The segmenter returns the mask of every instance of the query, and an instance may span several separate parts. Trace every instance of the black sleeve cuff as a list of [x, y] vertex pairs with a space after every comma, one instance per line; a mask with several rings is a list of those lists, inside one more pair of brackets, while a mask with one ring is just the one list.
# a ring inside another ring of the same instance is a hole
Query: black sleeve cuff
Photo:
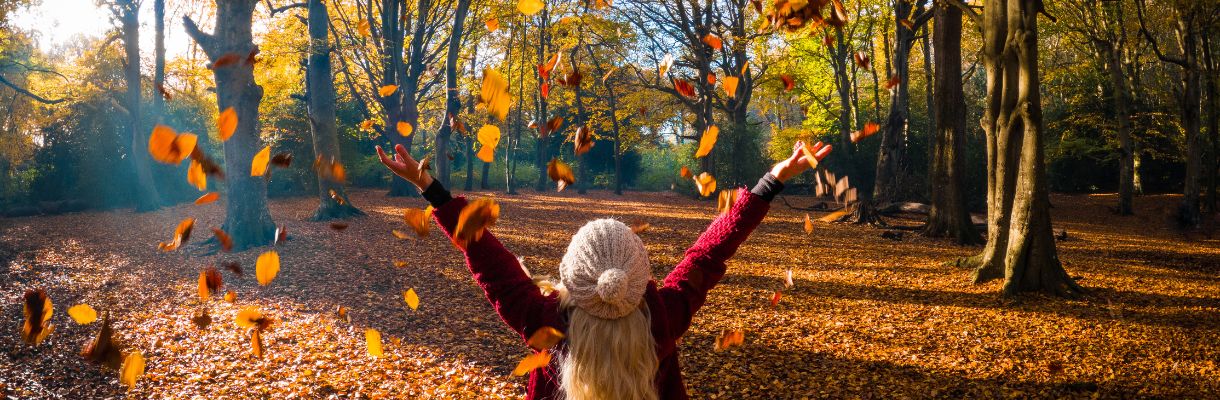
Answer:
[[450, 192], [446, 189], [443, 186], [439, 181], [434, 179], [432, 183], [422, 192], [422, 195], [435, 209], [440, 207], [452, 199]]
[[784, 189], [784, 184], [772, 174], [769, 172], [764, 175], [750, 191], [753, 194], [760, 197], [769, 202], [780, 192]]

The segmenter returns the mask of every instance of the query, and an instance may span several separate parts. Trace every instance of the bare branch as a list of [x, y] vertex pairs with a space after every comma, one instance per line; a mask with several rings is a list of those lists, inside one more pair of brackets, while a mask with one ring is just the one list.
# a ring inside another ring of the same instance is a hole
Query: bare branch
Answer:
[[54, 104], [62, 102], [67, 99], [63, 98], [59, 99], [46, 99], [14, 84], [8, 80], [2, 75], [0, 75], [0, 84], [2, 84], [9, 87], [15, 91], [32, 99], [41, 103], [48, 104]]
[[1161, 61], [1176, 64], [1184, 68], [1188, 67], [1184, 58], [1170, 57], [1162, 52], [1157, 41], [1146, 27], [1144, 14], [1145, 2], [1144, 0], [1136, 0], [1136, 8], [1141, 32], [1152, 46], [1154, 52]]
[[304, 2], [293, 3], [280, 7], [274, 7], [271, 2], [271, 0], [266, 0], [266, 5], [269, 10], [272, 17], [279, 13], [287, 11], [294, 8], [305, 8], [308, 4]]
[[216, 50], [213, 36], [209, 34], [202, 32], [194, 21], [188, 16], [183, 16], [183, 22], [184, 28], [189, 36], [198, 43], [201, 49], [212, 59], [216, 58], [217, 54], [214, 54]]

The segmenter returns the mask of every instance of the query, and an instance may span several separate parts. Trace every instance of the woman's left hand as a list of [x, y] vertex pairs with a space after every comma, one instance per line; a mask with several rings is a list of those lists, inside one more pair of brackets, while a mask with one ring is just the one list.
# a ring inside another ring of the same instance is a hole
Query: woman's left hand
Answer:
[[812, 155], [815, 160], [820, 160], [830, 153], [831, 147], [820, 142], [809, 148], [809, 153], [804, 152], [806, 145], [803, 141], [798, 140], [794, 146], [792, 155], [788, 158], [774, 165], [770, 172], [774, 176], [780, 181], [784, 182], [798, 175], [812, 167], [817, 161], [811, 162], [806, 154]]

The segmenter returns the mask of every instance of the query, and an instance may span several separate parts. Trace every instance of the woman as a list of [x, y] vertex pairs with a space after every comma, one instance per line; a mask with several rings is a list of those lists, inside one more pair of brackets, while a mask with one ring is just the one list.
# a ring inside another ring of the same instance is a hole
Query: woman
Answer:
[[[489, 231], [464, 249], [469, 270], [503, 320], [525, 340], [545, 326], [564, 332], [566, 339], [555, 346], [556, 362], [530, 372], [527, 399], [687, 399], [677, 355], [677, 341], [691, 325], [692, 317], [704, 303], [708, 291], [722, 278], [726, 269], [726, 262], [766, 215], [771, 200], [783, 187], [783, 182], [810, 168], [801, 150], [805, 144], [798, 142], [791, 157], [775, 165], [751, 190], [740, 195], [729, 211], [717, 217], [691, 248], [686, 251], [685, 257], [659, 285], [654, 281], [643, 242], [625, 224], [609, 218], [589, 222], [574, 235], [559, 267], [560, 281], [549, 295], [544, 295], [516, 259]], [[434, 219], [451, 239], [461, 210], [467, 203], [463, 197], [455, 198], [419, 166], [400, 144], [392, 160], [377, 146], [380, 161], [394, 173], [416, 185], [435, 209]]]

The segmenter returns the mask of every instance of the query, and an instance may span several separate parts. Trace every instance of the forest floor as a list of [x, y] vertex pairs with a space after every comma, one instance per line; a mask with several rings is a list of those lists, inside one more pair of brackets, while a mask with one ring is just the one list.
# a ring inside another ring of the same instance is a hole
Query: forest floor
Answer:
[[[340, 232], [308, 219], [318, 201], [308, 198], [272, 200], [271, 212], [291, 237], [278, 248], [283, 269], [269, 286], [259, 287], [253, 276], [255, 258], [267, 248], [211, 255], [200, 243], [223, 222], [222, 203], [183, 205], [138, 215], [127, 210], [0, 220], [0, 398], [88, 398], [132, 396], [138, 398], [516, 398], [523, 395], [526, 378], [509, 375], [528, 348], [500, 321], [470, 277], [457, 250], [436, 232], [422, 240], [398, 240], [389, 231], [407, 229], [399, 208], [424, 206], [422, 198], [389, 199], [380, 191], [354, 191], [350, 200], [368, 213]], [[713, 292], [680, 345], [684, 375], [692, 398], [1220, 398], [1220, 238], [1188, 237], [1170, 227], [1172, 196], [1139, 197], [1136, 216], [1118, 218], [1107, 210], [1114, 196], [1055, 196], [1054, 228], [1068, 230], [1069, 240], [1057, 242], [1067, 269], [1090, 293], [1075, 301], [1030, 294], [1011, 301], [999, 296], [999, 282], [971, 285], [968, 272], [944, 263], [979, 251], [908, 233], [900, 242], [881, 238], [877, 228], [816, 222], [811, 236], [803, 231], [804, 212], [792, 210], [777, 199], [765, 221], [729, 263], [729, 273]], [[536, 274], [553, 274], [570, 236], [588, 219], [605, 216], [650, 222], [652, 228], [643, 233], [657, 280], [667, 273], [715, 215], [715, 203], [670, 194], [634, 193], [619, 197], [605, 192], [526, 194], [491, 193], [503, 207], [500, 221], [492, 230]], [[65, 314], [67, 307], [83, 302], [110, 313], [119, 339], [147, 358], [147, 372], [129, 393], [114, 373], [88, 364], [77, 354], [96, 334], [99, 324], [78, 325]], [[201, 330], [190, 321], [202, 306], [196, 291], [199, 270], [225, 260], [237, 260], [246, 268], [244, 278], [223, 270], [226, 288], [238, 294], [233, 304], [213, 297], [208, 306], [215, 322]], [[22, 319], [21, 296], [29, 288], [44, 288], [54, 303], [54, 333], [36, 348], [22, 343], [17, 333]], [[233, 323], [237, 310], [254, 305], [279, 321], [264, 335], [264, 358], [252, 358], [248, 335]], [[193, 242], [176, 252], [160, 252], [155, 244], [168, 240], [178, 220], [197, 217]], [[722, 329], [745, 329], [745, 345], [717, 353], [712, 343]], [[364, 330], [370, 327], [382, 332], [386, 357], [374, 360], [366, 353]], [[791, 268], [795, 283], [774, 307], [769, 301]], [[402, 292], [413, 287], [421, 299], [418, 311], [405, 306]], [[787, 197], [794, 206], [810, 205], [812, 198]], [[338, 306], [348, 307], [350, 323], [337, 317]]]

